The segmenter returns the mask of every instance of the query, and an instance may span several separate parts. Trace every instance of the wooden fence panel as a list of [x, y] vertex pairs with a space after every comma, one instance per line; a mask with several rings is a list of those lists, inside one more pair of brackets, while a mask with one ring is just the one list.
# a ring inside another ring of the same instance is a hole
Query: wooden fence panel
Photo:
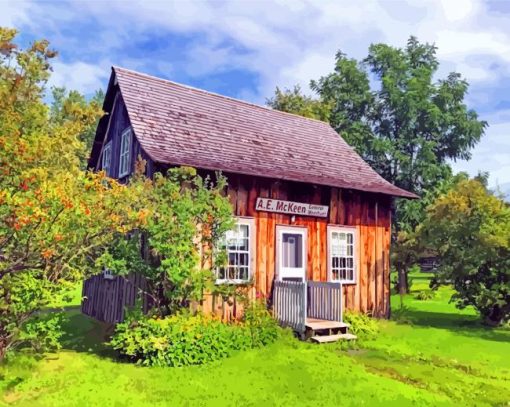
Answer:
[[102, 274], [93, 276], [85, 281], [83, 285], [81, 310], [85, 314], [103, 322], [114, 323], [123, 321], [125, 314], [126, 308], [134, 306], [137, 299], [142, 298], [143, 311], [147, 312], [149, 307], [146, 295], [141, 294], [145, 289], [145, 282], [142, 277], [134, 274], [127, 276], [116, 276], [112, 278], [106, 278]]

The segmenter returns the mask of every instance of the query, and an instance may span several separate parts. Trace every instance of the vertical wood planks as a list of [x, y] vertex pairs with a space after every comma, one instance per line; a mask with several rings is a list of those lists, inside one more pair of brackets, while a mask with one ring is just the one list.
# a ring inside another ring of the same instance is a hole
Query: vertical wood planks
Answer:
[[132, 307], [135, 303], [140, 296], [145, 310], [148, 299], [140, 290], [143, 285], [143, 279], [140, 275], [132, 274], [125, 277], [121, 276], [117, 276], [112, 279], [104, 278], [103, 274], [99, 274], [91, 277], [83, 282], [82, 299], [81, 309], [83, 313], [104, 322], [113, 323], [123, 321], [126, 307]]
[[236, 212], [238, 216], [247, 216], [248, 199], [248, 195], [247, 182], [245, 177], [239, 177], [239, 181], [237, 189], [236, 204], [237, 209]]
[[[268, 244], [267, 239], [268, 233], [267, 235], [268, 212], [258, 212], [257, 215], [256, 229], [257, 239], [257, 249], [256, 288], [258, 292], [265, 296], [269, 294], [267, 291], [267, 246]], [[266, 184], [262, 184], [259, 193], [261, 197], [269, 197], [269, 189]]]
[[[226, 191], [236, 216], [248, 216], [254, 218], [256, 251], [254, 269], [254, 286], [250, 291], [251, 298], [258, 292], [275, 301], [287, 301], [288, 298], [271, 298], [274, 285], [276, 268], [276, 225], [294, 225], [307, 228], [306, 264], [307, 268], [307, 279], [312, 281], [328, 282], [328, 243], [327, 228], [328, 224], [356, 227], [356, 238], [357, 242], [355, 256], [357, 264], [356, 283], [342, 285], [342, 295], [337, 298], [328, 291], [320, 291], [325, 297], [325, 301], [332, 304], [336, 301], [341, 301], [344, 308], [372, 312], [377, 316], [387, 316], [389, 308], [389, 262], [391, 198], [372, 193], [320, 186], [234, 174], [227, 174], [228, 184]], [[84, 300], [82, 307], [85, 313], [93, 314], [100, 319], [115, 319], [124, 312], [123, 301], [133, 302], [137, 293], [127, 290], [120, 281], [113, 282], [91, 279], [84, 283], [83, 293], [93, 293], [94, 300]], [[296, 216], [294, 222], [291, 215], [256, 211], [255, 202], [258, 197], [267, 197], [278, 199], [329, 205], [329, 213], [327, 218], [319, 218]], [[214, 312], [225, 319], [238, 318], [242, 311], [242, 306], [233, 298], [231, 306], [220, 297], [206, 294], [201, 305], [204, 312]], [[317, 303], [309, 306], [325, 306]], [[288, 310], [296, 313], [300, 310]]]
[[329, 223], [334, 224], [339, 223], [337, 222], [338, 218], [338, 214], [339, 196], [339, 189], [334, 187], [333, 187], [329, 190], [331, 191], [329, 215]]

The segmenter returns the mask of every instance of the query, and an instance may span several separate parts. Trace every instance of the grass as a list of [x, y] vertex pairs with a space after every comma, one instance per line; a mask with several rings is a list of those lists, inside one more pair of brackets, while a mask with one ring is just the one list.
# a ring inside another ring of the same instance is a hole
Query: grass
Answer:
[[[229, 359], [203, 366], [186, 368], [145, 368], [115, 361], [114, 354], [101, 343], [108, 333], [106, 327], [72, 310], [68, 311], [64, 350], [37, 360], [21, 352], [0, 369], [0, 404], [19, 406], [80, 406], [247, 405], [395, 405], [510, 405], [510, 373], [508, 359], [510, 352], [510, 331], [503, 329], [487, 329], [480, 325], [473, 310], [458, 311], [448, 301], [451, 291], [443, 287], [434, 299], [423, 301], [415, 299], [413, 294], [404, 299], [406, 308], [399, 316], [399, 321], [379, 321], [380, 333], [376, 339], [364, 343], [359, 350], [344, 351], [338, 344], [320, 345], [299, 342], [287, 334], [276, 343], [263, 349], [242, 352]], [[415, 290], [425, 289], [428, 282], [427, 275], [416, 275], [413, 286]], [[393, 309], [399, 309], [400, 299], [393, 297]]]
[[[507, 360], [510, 353], [510, 331], [506, 329], [491, 329], [480, 324], [478, 317], [473, 309], [458, 310], [448, 302], [453, 292], [449, 287], [442, 287], [433, 299], [424, 301], [415, 299], [415, 292], [404, 299], [405, 309], [399, 314], [400, 299], [397, 295], [392, 297], [392, 307], [401, 318], [402, 322], [380, 321], [381, 332], [377, 339], [364, 344], [365, 352], [356, 356], [357, 361], [364, 364], [369, 371], [404, 382], [411, 383], [416, 387], [446, 396], [454, 403], [461, 403], [465, 405], [510, 405], [510, 365]], [[413, 276], [413, 291], [417, 292], [427, 288], [430, 276], [421, 273]]]

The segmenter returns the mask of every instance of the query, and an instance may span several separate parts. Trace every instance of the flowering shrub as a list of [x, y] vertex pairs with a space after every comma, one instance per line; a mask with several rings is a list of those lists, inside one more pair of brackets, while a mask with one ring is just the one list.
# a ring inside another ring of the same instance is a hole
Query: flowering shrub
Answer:
[[151, 366], [182, 366], [202, 364], [230, 356], [235, 351], [248, 349], [268, 344], [274, 341], [278, 335], [278, 328], [267, 312], [263, 313], [257, 307], [252, 310], [248, 309], [244, 322], [226, 324], [213, 317], [200, 314], [192, 316], [184, 313], [163, 318], [143, 316], [139, 313], [129, 315], [126, 321], [118, 324], [110, 343], [112, 347], [118, 351], [120, 355], [140, 364]]

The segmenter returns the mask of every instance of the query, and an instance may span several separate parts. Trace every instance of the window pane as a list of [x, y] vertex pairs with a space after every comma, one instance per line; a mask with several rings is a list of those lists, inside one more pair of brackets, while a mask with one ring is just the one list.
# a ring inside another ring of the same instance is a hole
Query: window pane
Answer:
[[333, 257], [332, 260], [332, 267], [334, 268], [338, 268], [339, 266], [339, 257]]
[[236, 253], [234, 252], [229, 252], [228, 255], [228, 262], [229, 266], [235, 265], [236, 263]]
[[248, 271], [248, 267], [242, 267], [241, 266], [240, 271], [239, 279], [244, 280], [248, 280], [249, 276]]
[[241, 253], [239, 256], [239, 265], [246, 266], [248, 266], [249, 262], [249, 257], [248, 253]]
[[283, 267], [292, 268], [303, 268], [303, 237], [301, 234], [283, 233], [282, 238], [283, 243], [282, 246], [282, 263]]
[[248, 238], [249, 235], [248, 230], [248, 225], [244, 224], [240, 225], [238, 225], [239, 229], [239, 237], [242, 238]]
[[244, 251], [248, 251], [249, 249], [249, 243], [248, 238], [241, 238], [243, 239], [239, 239], [237, 243], [239, 244], [238, 249]]

